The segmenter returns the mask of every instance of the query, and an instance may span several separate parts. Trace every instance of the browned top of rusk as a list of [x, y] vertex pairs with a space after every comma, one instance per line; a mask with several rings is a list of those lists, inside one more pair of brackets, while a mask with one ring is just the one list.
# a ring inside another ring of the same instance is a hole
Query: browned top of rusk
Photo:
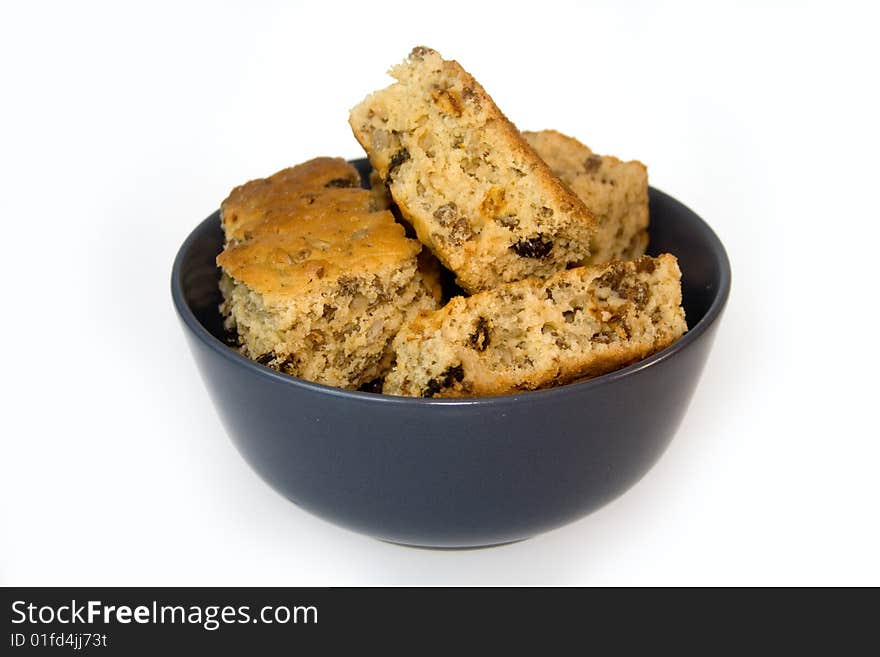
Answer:
[[[235, 188], [221, 205], [221, 219], [227, 240], [231, 242], [244, 239], [253, 227], [274, 216], [286, 213], [292, 206], [309, 205], [314, 203], [317, 196], [328, 191], [360, 187], [360, 178], [356, 169], [342, 158], [319, 157], [293, 167], [282, 170], [266, 178], [256, 179]], [[367, 210], [369, 206], [364, 204], [363, 210]]]
[[246, 285], [269, 301], [289, 299], [314, 290], [323, 283], [353, 274], [393, 270], [409, 263], [415, 268], [414, 258], [422, 246], [417, 241], [406, 238], [403, 226], [396, 223], [390, 211], [372, 212], [338, 212], [322, 207], [306, 206], [282, 218], [258, 226], [248, 240], [228, 247], [218, 256], [217, 263], [234, 279]]
[[269, 301], [282, 301], [315, 289], [330, 280], [361, 272], [393, 269], [409, 263], [415, 268], [414, 257], [421, 248], [417, 241], [406, 238], [404, 229], [388, 211], [374, 211], [374, 198], [371, 192], [357, 187], [359, 177], [355, 168], [341, 159], [319, 158], [263, 179], [252, 181], [236, 189], [224, 203], [224, 218], [232, 223], [230, 241], [216, 261], [233, 279], [246, 285]]

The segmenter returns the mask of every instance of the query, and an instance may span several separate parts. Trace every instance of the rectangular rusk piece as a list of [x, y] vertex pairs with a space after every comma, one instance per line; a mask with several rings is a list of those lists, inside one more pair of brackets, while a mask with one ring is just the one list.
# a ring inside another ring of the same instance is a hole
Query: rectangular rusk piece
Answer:
[[356, 388], [383, 375], [390, 364], [390, 343], [400, 326], [422, 310], [435, 308], [439, 298], [438, 274], [419, 267], [417, 257], [422, 247], [416, 240], [405, 238], [404, 229], [387, 210], [376, 210], [372, 192], [355, 187], [360, 182], [356, 169], [343, 162], [322, 158], [236, 188], [221, 208], [228, 244], [216, 261], [223, 271], [220, 285], [225, 299], [221, 307], [228, 328], [236, 331], [241, 353], [265, 365], [311, 381], [346, 388]]
[[547, 279], [526, 279], [468, 297], [456, 297], [440, 310], [422, 313], [402, 328], [393, 342], [396, 364], [386, 379], [383, 392], [396, 395], [430, 397], [456, 397], [497, 395], [547, 387], [606, 373], [637, 361], [671, 344], [687, 330], [681, 299], [680, 274], [676, 258], [667, 254], [654, 258], [643, 256], [635, 261], [575, 268], [557, 273]]
[[616, 259], [634, 259], [644, 254], [648, 241], [649, 208], [647, 168], [639, 161], [623, 161], [611, 156], [599, 156], [577, 140], [552, 130], [536, 132], [524, 132], [523, 136], [550, 168], [587, 206], [593, 214], [598, 224], [590, 246], [591, 253], [584, 264], [599, 264]]
[[355, 135], [368, 154], [372, 164], [385, 181], [404, 218], [412, 224], [418, 236], [456, 276], [459, 285], [471, 294], [500, 284], [535, 276], [544, 277], [588, 257], [594, 219], [582, 201], [558, 180], [474, 78], [455, 61], [444, 61], [436, 51], [421, 47], [414, 49], [407, 60], [390, 71], [399, 82], [371, 95], [351, 111], [350, 122]]

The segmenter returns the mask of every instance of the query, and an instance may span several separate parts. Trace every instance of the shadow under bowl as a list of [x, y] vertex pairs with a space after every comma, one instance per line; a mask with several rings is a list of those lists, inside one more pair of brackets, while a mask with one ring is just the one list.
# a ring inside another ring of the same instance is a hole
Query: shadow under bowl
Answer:
[[[651, 255], [667, 252], [677, 255], [683, 275], [682, 290], [689, 331], [670, 347], [628, 367], [593, 379], [544, 390], [506, 396], [466, 399], [416, 399], [342, 390], [281, 374], [244, 357], [226, 345], [219, 311], [218, 270], [214, 262], [223, 245], [218, 211], [203, 221], [187, 238], [174, 261], [171, 284], [173, 300], [195, 361], [228, 434], [248, 463], [269, 485], [304, 509], [331, 522], [383, 540], [422, 547], [465, 548], [507, 543], [527, 538], [581, 518], [622, 494], [646, 473], [666, 449], [684, 415], [704, 367], [730, 289], [731, 273], [725, 249], [708, 225], [685, 206], [663, 192], [650, 189]], [[367, 161], [355, 162], [364, 173]]]

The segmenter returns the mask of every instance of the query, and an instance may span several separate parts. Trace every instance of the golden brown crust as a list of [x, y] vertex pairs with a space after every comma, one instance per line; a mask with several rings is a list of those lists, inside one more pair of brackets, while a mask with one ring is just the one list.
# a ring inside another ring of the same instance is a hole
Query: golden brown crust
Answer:
[[[292, 207], [310, 203], [315, 195], [335, 190], [360, 187], [360, 178], [356, 169], [342, 158], [319, 157], [296, 166], [282, 170], [266, 178], [256, 179], [235, 188], [221, 205], [221, 221], [228, 243], [243, 239], [251, 228], [276, 215], [289, 213]], [[364, 205], [366, 197], [358, 196], [358, 206], [364, 211], [369, 211], [368, 200]]]
[[[248, 240], [225, 249], [216, 262], [230, 275], [256, 292], [280, 302], [285, 298], [293, 299], [347, 273], [390, 270], [403, 261], [414, 258], [421, 248], [417, 241], [406, 238], [404, 228], [396, 222], [390, 212], [352, 212], [316, 203], [312, 206], [303, 206], [254, 227]], [[370, 192], [366, 190], [338, 190], [337, 195], [342, 192], [369, 199]]]
[[354, 272], [385, 271], [415, 256], [421, 249], [417, 241], [405, 238], [405, 232], [388, 211], [375, 212], [375, 194], [359, 187], [359, 174], [353, 166], [341, 158], [321, 157], [237, 187], [223, 203], [223, 216], [230, 242], [217, 259], [218, 265], [233, 278], [258, 293], [279, 303], [325, 285], [341, 275]]

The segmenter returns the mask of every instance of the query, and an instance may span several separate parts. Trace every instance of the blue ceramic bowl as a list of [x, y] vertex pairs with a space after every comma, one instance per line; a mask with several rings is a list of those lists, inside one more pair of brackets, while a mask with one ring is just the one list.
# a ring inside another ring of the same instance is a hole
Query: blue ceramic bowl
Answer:
[[[429, 547], [475, 547], [517, 541], [577, 520], [622, 494], [647, 472], [667, 447], [682, 419], [703, 370], [730, 289], [731, 275], [726, 251], [709, 226], [685, 206], [657, 189], [650, 190], [651, 254], [670, 252], [678, 257], [683, 276], [683, 302], [690, 331], [670, 347], [634, 365], [600, 377], [547, 390], [497, 397], [451, 400], [406, 398], [342, 390], [283, 375], [238, 354], [224, 343], [215, 260], [223, 245], [218, 212], [205, 219], [187, 238], [174, 261], [171, 284], [173, 300], [197, 366], [230, 437], [249, 464], [270, 485], [299, 506], [338, 525], [388, 541]], [[367, 161], [356, 162], [363, 172]]]

